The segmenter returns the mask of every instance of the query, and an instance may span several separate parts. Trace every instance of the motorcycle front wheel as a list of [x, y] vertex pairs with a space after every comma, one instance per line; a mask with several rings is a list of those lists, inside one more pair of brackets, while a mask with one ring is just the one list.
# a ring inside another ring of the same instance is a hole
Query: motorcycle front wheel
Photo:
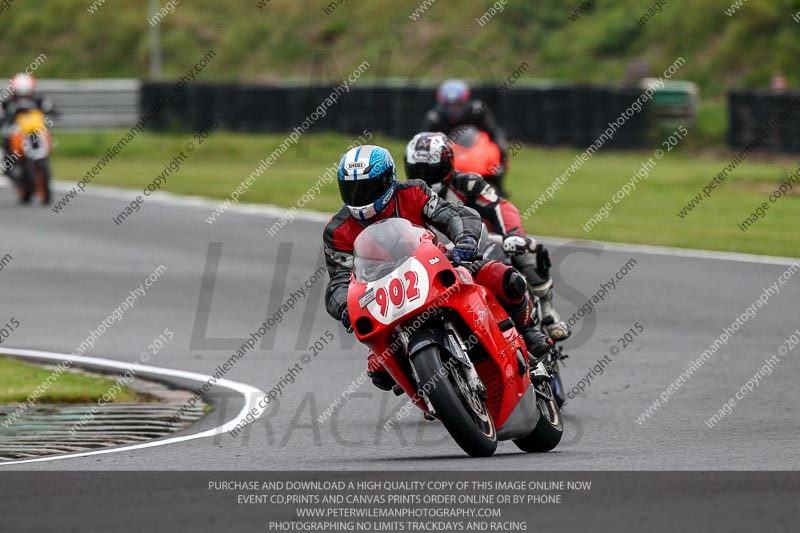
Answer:
[[51, 200], [51, 190], [50, 181], [51, 175], [49, 158], [35, 162], [33, 171], [35, 188], [43, 205], [49, 204]]
[[24, 205], [29, 204], [35, 191], [35, 187], [32, 167], [27, 161], [23, 162], [19, 172], [19, 177], [15, 184], [16, 186], [20, 203]]
[[492, 418], [487, 408], [484, 400], [466, 386], [466, 377], [461, 374], [462, 370], [460, 364], [454, 358], [446, 360], [454, 364], [443, 364], [439, 346], [429, 345], [413, 355], [412, 362], [417, 375], [420, 394], [425, 396], [450, 435], [467, 454], [473, 457], [488, 457], [494, 454], [497, 447], [497, 435]]

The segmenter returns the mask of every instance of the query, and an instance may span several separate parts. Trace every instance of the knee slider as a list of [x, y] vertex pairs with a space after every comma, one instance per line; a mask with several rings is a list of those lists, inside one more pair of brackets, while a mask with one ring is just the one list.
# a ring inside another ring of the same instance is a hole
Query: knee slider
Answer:
[[515, 302], [520, 300], [527, 294], [527, 284], [525, 278], [519, 273], [516, 270], [509, 268], [507, 272], [505, 273], [503, 281], [503, 289], [510, 301]]

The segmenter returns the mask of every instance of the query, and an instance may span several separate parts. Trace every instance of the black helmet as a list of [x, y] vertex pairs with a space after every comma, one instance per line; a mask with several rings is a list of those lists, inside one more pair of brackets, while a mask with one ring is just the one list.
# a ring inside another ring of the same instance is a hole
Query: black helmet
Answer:
[[424, 181], [430, 186], [441, 183], [450, 177], [454, 168], [454, 155], [451, 141], [444, 133], [434, 132], [423, 132], [415, 135], [407, 145], [405, 157], [405, 169], [407, 179], [420, 179]]

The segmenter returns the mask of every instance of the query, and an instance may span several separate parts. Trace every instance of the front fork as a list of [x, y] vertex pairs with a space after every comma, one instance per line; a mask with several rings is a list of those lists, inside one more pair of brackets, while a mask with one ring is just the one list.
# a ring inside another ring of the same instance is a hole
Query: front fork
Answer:
[[[457, 328], [449, 321], [445, 320], [443, 324], [444, 335], [438, 341], [440, 353], [445, 350], [452, 356], [448, 358], [442, 358], [441, 362], [445, 370], [453, 373], [453, 379], [465, 395], [477, 398], [484, 401], [487, 397], [486, 390], [472, 362], [467, 354], [470, 348], [458, 332]], [[430, 413], [436, 415], [435, 409], [422, 388], [422, 384], [417, 381], [416, 385], [418, 390], [417, 395], [424, 403]], [[410, 335], [406, 332], [400, 332], [404, 349], [408, 354], [410, 347]], [[445, 379], [446, 374], [439, 377]], [[413, 378], [417, 378], [415, 371]]]
[[[567, 357], [561, 353], [561, 347], [557, 346], [552, 350], [550, 354], [537, 364], [537, 366], [531, 370], [531, 381], [536, 384], [540, 384], [545, 382], [549, 382], [559, 408], [565, 404], [565, 399], [563, 393], [563, 386], [560, 375], [560, 369], [559, 360]], [[539, 395], [541, 387], [536, 387], [537, 393]], [[549, 395], [543, 394], [542, 396], [550, 400]]]
[[[565, 398], [563, 392], [563, 386], [560, 375], [560, 361], [569, 357], [565, 353], [564, 355], [562, 346], [555, 344], [550, 353], [544, 360], [547, 364], [539, 363], [536, 369], [531, 369], [531, 379], [549, 379], [551, 383], [553, 392], [560, 408], [565, 402]], [[547, 334], [541, 324], [542, 311], [540, 299], [531, 293], [530, 293], [534, 300], [534, 325]], [[538, 368], [538, 366], [543, 366], [543, 371]]]
[[472, 362], [467, 355], [470, 348], [452, 324], [446, 322], [448, 344], [450, 345], [451, 352], [461, 364], [470, 389], [483, 395], [485, 400], [486, 390]]

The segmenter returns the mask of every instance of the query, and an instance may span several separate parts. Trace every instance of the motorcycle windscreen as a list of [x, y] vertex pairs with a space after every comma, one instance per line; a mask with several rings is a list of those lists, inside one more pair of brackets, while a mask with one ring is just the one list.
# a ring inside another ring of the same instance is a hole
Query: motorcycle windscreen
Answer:
[[473, 126], [459, 126], [452, 131], [449, 135], [450, 139], [459, 147], [470, 148], [474, 147], [478, 143], [480, 130]]
[[358, 281], [368, 283], [379, 279], [396, 269], [401, 264], [413, 254], [420, 244], [421, 237], [426, 233], [425, 229], [412, 224], [407, 220], [399, 218], [391, 218], [371, 225], [362, 232], [356, 239], [354, 243], [354, 275]]

